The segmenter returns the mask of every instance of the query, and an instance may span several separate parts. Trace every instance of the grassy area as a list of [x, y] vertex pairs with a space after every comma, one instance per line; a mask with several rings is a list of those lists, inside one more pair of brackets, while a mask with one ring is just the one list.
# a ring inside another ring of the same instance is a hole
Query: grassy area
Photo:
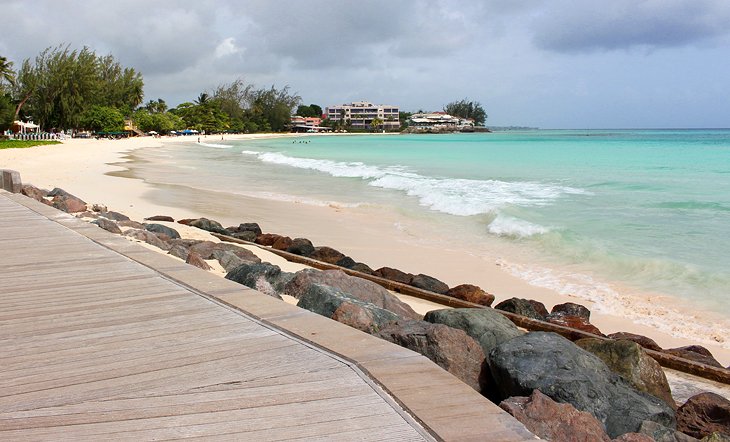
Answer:
[[41, 145], [45, 145], [62, 144], [58, 141], [50, 140], [0, 140], [0, 149], [19, 148], [26, 148]]

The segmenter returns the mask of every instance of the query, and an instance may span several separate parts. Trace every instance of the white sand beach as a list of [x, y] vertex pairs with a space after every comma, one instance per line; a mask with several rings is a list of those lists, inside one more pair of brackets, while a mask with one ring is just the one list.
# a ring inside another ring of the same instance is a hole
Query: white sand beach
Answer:
[[[126, 153], [139, 148], [160, 146], [164, 143], [195, 143], [198, 138], [160, 138], [145, 137], [121, 140], [70, 139], [60, 145], [38, 146], [33, 148], [0, 150], [0, 168], [18, 170], [24, 183], [47, 189], [60, 187], [91, 204], [99, 203], [139, 221], [152, 215], [167, 215], [176, 219], [204, 217], [215, 219], [225, 225], [265, 221], [264, 231], [311, 239], [315, 245], [329, 245], [375, 268], [383, 266], [395, 267], [408, 272], [429, 274], [453, 286], [464, 283], [476, 284], [497, 297], [497, 302], [511, 297], [530, 298], [543, 302], [549, 309], [557, 303], [576, 302], [592, 307], [590, 303], [543, 288], [535, 287], [501, 269], [494, 260], [486, 261], [463, 250], [448, 250], [431, 246], [422, 241], [403, 239], [404, 232], [393, 228], [393, 220], [379, 218], [365, 212], [339, 207], [318, 207], [290, 202], [267, 200], [245, 197], [246, 206], [237, 213], [217, 213], [177, 204], [161, 206], [144, 197], [153, 187], [141, 180], [109, 175], [124, 168], [112, 164], [124, 162]], [[649, 336], [665, 349], [698, 343], [659, 331], [649, 326], [632, 323], [624, 318], [594, 312], [590, 321], [605, 333], [625, 331]], [[730, 350], [719, 344], [702, 342], [724, 366], [730, 365]], [[249, 139], [284, 135], [226, 135], [226, 139]], [[274, 264], [289, 266], [276, 256]], [[429, 305], [420, 305], [417, 310], [429, 309]], [[211, 200], [205, 205], [212, 208], [216, 202]]]

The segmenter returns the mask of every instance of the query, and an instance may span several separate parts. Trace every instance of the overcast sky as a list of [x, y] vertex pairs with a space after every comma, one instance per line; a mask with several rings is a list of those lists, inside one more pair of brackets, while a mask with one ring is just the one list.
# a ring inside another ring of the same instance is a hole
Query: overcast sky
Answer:
[[143, 73], [145, 84], [145, 100], [163, 98], [172, 106], [196, 98], [198, 94], [240, 77], [261, 87], [289, 85], [308, 104], [330, 105], [362, 100], [397, 105], [403, 110], [440, 110], [446, 103], [466, 97], [481, 102], [489, 116], [488, 125], [521, 125], [545, 128], [613, 128], [730, 127], [730, 0], [417, 0], [319, 1], [227, 0], [163, 1], [1, 0], [0, 53], [18, 66], [45, 48], [65, 43], [76, 49], [87, 45], [100, 54], [112, 53], [121, 63]]

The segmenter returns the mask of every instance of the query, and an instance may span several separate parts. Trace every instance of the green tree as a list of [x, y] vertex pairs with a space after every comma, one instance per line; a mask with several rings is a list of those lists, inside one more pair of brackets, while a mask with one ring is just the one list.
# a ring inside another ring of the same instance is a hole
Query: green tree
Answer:
[[7, 130], [11, 127], [14, 119], [15, 110], [15, 106], [13, 102], [12, 98], [9, 94], [0, 95], [0, 132]]
[[375, 131], [379, 129], [384, 123], [385, 122], [381, 119], [376, 117], [371, 121], [370, 126], [371, 130]]
[[150, 113], [163, 113], [167, 112], [168, 108], [166, 102], [161, 97], [156, 100], [151, 100], [143, 107]]
[[474, 120], [475, 124], [482, 125], [486, 122], [487, 115], [480, 103], [475, 101], [470, 101], [466, 98], [459, 101], [452, 102], [443, 107], [443, 111], [453, 116], [457, 116], [463, 118], [469, 118]]
[[253, 98], [251, 107], [252, 119], [258, 124], [260, 129], [264, 131], [268, 129], [275, 132], [286, 131], [290, 123], [291, 115], [293, 110], [299, 103], [301, 99], [298, 95], [290, 93], [288, 85], [278, 91], [273, 85], [268, 89], [261, 89], [257, 90], [252, 93]]
[[26, 59], [18, 73], [15, 91], [15, 97], [18, 103], [16, 115], [23, 113], [30, 116], [43, 127], [68, 128], [79, 128], [81, 114], [95, 106], [118, 108], [124, 115], [131, 115], [132, 111], [142, 102], [143, 92], [143, 77], [132, 68], [123, 68], [111, 55], [97, 56], [95, 52], [87, 47], [77, 50], [70, 50], [69, 45], [45, 49], [32, 61]]
[[297, 107], [296, 114], [303, 117], [315, 117], [320, 118], [323, 112], [321, 107], [315, 104], [307, 105], [300, 105]]
[[8, 61], [6, 57], [0, 56], [0, 93], [4, 90], [5, 86], [4, 83], [8, 83], [8, 87], [12, 87], [15, 83], [15, 72], [13, 69], [13, 62]]
[[94, 105], [83, 113], [80, 117], [80, 123], [84, 128], [99, 132], [116, 132], [124, 130], [124, 116], [118, 109], [111, 107]]
[[146, 108], [138, 109], [133, 115], [133, 119], [138, 128], [143, 131], [146, 132], [154, 131], [160, 133], [167, 133], [173, 130], [186, 126], [180, 117], [169, 112], [151, 112]]

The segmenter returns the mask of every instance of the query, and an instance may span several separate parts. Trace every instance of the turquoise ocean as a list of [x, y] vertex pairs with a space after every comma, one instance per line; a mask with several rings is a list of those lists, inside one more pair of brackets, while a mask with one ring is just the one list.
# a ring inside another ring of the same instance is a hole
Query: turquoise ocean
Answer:
[[[180, 174], [165, 174], [165, 180], [178, 184], [242, 193], [251, 196], [319, 205], [338, 204], [344, 207], [376, 206], [468, 236], [470, 244], [482, 243], [515, 251], [500, 264], [504, 270], [535, 284], [595, 301], [610, 311], [619, 307], [631, 309], [624, 295], [632, 293], [667, 295], [682, 304], [730, 317], [730, 130], [533, 130], [473, 134], [318, 136], [237, 141], [216, 141], [213, 136], [199, 144], [182, 144], [167, 154], [159, 148], [154, 153], [156, 165], [164, 157], [173, 159], [165, 163]], [[155, 182], [154, 171], [138, 171], [147, 181]]]

